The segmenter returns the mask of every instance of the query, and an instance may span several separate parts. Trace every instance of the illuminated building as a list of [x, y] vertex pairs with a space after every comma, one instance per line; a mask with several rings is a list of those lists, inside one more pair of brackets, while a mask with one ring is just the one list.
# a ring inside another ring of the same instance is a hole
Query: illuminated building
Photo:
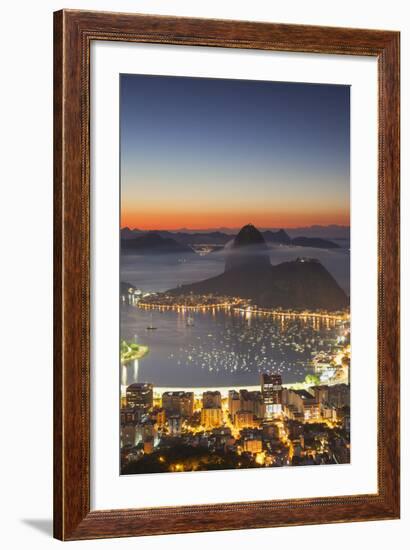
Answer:
[[194, 408], [194, 392], [174, 391], [169, 391], [162, 394], [162, 407], [166, 412], [168, 414], [178, 414], [183, 417], [188, 418], [192, 416]]
[[248, 439], [244, 441], [244, 451], [247, 452], [254, 454], [260, 453], [262, 450], [262, 441], [259, 439]]
[[218, 391], [206, 391], [204, 392], [203, 393], [202, 400], [202, 404], [204, 409], [211, 408], [221, 408], [221, 393]]
[[261, 389], [265, 411], [265, 418], [269, 419], [282, 412], [282, 377], [278, 374], [271, 375], [264, 373], [261, 376]]
[[300, 401], [300, 406], [297, 406], [293, 404], [284, 404], [283, 407], [283, 413], [285, 417], [291, 420], [303, 420], [304, 418], [304, 408], [302, 400], [299, 397]]
[[258, 423], [253, 412], [251, 411], [246, 411], [240, 410], [235, 414], [235, 418], [234, 423], [237, 429], [247, 428], [251, 428], [256, 427]]
[[223, 415], [221, 405], [222, 402], [221, 397], [221, 393], [218, 391], [205, 391], [202, 396], [201, 425], [208, 429], [217, 428], [222, 425]]
[[169, 416], [168, 417], [168, 426], [170, 434], [174, 436], [178, 436], [181, 434], [182, 428], [182, 417], [178, 414], [173, 414]]
[[155, 423], [152, 419], [147, 418], [142, 422], [136, 426], [136, 441], [137, 443], [146, 441], [152, 439], [154, 440], [154, 444], [156, 445], [158, 441], [158, 437], [157, 430]]
[[243, 388], [240, 392], [240, 411], [248, 411], [252, 412], [258, 418], [264, 418], [265, 407], [261, 391], [249, 391]]
[[133, 408], [124, 408], [120, 410], [120, 420], [121, 424], [130, 423], [137, 423], [141, 420], [142, 412], [143, 411]]
[[229, 390], [228, 397], [228, 407], [229, 413], [232, 419], [233, 419], [236, 413], [241, 407], [241, 403], [240, 399], [239, 394], [236, 390]]
[[158, 428], [162, 428], [165, 426], [166, 420], [166, 414], [165, 409], [161, 408], [159, 409], [155, 409], [152, 414], [152, 417], [155, 421], [158, 427]]
[[263, 449], [261, 437], [257, 438], [245, 438], [243, 442], [243, 448], [245, 452], [249, 452], [253, 454], [256, 454], [262, 452], [262, 447]]
[[126, 399], [128, 408], [135, 408], [140, 410], [146, 412], [152, 407], [153, 403], [153, 385], [148, 383], [134, 383], [127, 387], [126, 392]]
[[320, 403], [314, 402], [312, 403], [304, 403], [304, 416], [305, 420], [320, 420], [322, 416], [321, 415], [321, 407]]
[[304, 401], [299, 391], [284, 389], [282, 395], [283, 410], [285, 414], [288, 418], [294, 418], [296, 419], [300, 417], [303, 418], [304, 414]]
[[321, 419], [321, 404], [317, 401], [316, 397], [306, 390], [293, 390], [288, 393], [291, 397], [297, 404], [299, 412], [303, 412], [304, 420], [317, 420]]
[[220, 427], [222, 424], [223, 416], [221, 407], [209, 407], [201, 409], [201, 425], [208, 429]]
[[322, 418], [326, 419], [332, 422], [336, 422], [337, 420], [337, 412], [335, 408], [331, 406], [325, 405], [322, 404], [321, 412]]

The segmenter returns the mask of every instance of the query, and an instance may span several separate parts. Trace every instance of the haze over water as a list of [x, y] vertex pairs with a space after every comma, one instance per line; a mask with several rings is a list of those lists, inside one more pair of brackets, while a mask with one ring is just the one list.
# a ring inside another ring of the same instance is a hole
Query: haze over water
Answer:
[[[121, 281], [129, 283], [146, 292], [162, 292], [181, 285], [196, 282], [219, 274], [224, 271], [224, 252], [213, 252], [204, 256], [195, 255], [178, 256], [181, 261], [172, 258], [168, 255], [149, 256], [123, 255], [121, 259]], [[339, 249], [322, 249], [293, 246], [278, 246], [271, 249], [270, 254], [270, 260], [273, 265], [303, 257], [310, 257], [318, 259], [333, 276], [346, 293], [350, 295], [350, 259], [349, 242], [339, 240]]]

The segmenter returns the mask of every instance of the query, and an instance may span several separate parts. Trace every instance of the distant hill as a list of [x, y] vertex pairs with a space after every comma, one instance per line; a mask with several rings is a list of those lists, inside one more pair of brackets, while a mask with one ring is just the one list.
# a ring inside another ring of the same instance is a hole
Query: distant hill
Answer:
[[160, 254], [183, 253], [195, 254], [195, 252], [188, 246], [178, 242], [172, 238], [166, 238], [154, 232], [149, 232], [139, 237], [132, 239], [129, 238], [121, 239], [121, 253], [150, 254]]
[[[181, 231], [155, 230], [146, 232], [136, 229], [131, 229], [127, 227], [121, 229], [121, 239], [134, 239], [142, 235], [155, 234], [161, 237], [173, 239], [179, 243], [189, 246], [198, 245], [226, 245], [233, 240], [234, 235], [220, 231], [192, 232], [194, 231]], [[270, 230], [261, 231], [266, 243], [273, 244], [292, 245], [306, 247], [325, 248], [329, 249], [334, 248], [339, 248], [339, 245], [332, 241], [321, 237], [300, 235], [300, 231], [293, 239], [289, 234], [296, 234], [294, 229], [286, 231], [284, 229], [274, 230]], [[309, 233], [309, 228], [305, 228], [306, 232]], [[317, 230], [313, 227], [310, 231]]]
[[340, 248], [339, 245], [329, 240], [315, 237], [305, 237], [301, 236], [292, 239], [291, 242], [292, 245], [305, 247], [320, 248], [327, 249]]
[[333, 240], [337, 239], [348, 240], [350, 239], [350, 226], [345, 226], [332, 224], [327, 226], [316, 225], [294, 228], [286, 230], [290, 237], [293, 238], [301, 236], [314, 237]]
[[290, 245], [291, 243], [291, 239], [285, 230], [281, 229], [279, 230], [274, 232], [274, 231], [269, 230], [262, 232], [262, 234], [266, 241], [272, 243]]
[[170, 290], [169, 293], [179, 295], [190, 293], [201, 294], [216, 294], [234, 296], [252, 300], [256, 304], [262, 307], [278, 307], [300, 309], [316, 309], [337, 310], [342, 309], [348, 305], [348, 298], [332, 276], [319, 261], [301, 258], [273, 266], [270, 262], [267, 246], [263, 235], [251, 224], [243, 227], [235, 238], [233, 244], [225, 258], [225, 271], [218, 276]]
[[121, 239], [133, 239], [143, 234], [143, 232], [137, 229], [130, 229], [129, 227], [125, 227], [121, 229]]

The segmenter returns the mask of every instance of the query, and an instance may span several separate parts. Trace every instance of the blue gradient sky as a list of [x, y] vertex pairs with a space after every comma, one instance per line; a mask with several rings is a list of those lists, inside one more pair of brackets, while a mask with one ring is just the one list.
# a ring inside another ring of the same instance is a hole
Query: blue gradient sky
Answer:
[[236, 228], [249, 222], [261, 227], [291, 227], [315, 224], [349, 224], [350, 114], [350, 88], [346, 86], [136, 75], [120, 75], [121, 191], [121, 224], [144, 229], [173, 229], [184, 227], [195, 229], [226, 226]]

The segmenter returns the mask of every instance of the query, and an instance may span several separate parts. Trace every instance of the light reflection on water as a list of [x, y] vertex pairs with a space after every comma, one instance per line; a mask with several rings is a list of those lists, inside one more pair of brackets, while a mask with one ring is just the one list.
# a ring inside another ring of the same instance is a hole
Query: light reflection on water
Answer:
[[[138, 362], [138, 381], [152, 383], [157, 386], [181, 387], [254, 385], [259, 383], [259, 372], [273, 372], [281, 374], [284, 383], [300, 381], [312, 370], [310, 362], [313, 354], [322, 350], [328, 350], [333, 343], [337, 330], [334, 323], [314, 320], [271, 318], [223, 311], [201, 312], [190, 314], [172, 311], [150, 312], [131, 306], [123, 305], [121, 309], [122, 337], [149, 346], [149, 354]], [[186, 322], [189, 315], [192, 319], [193, 326]], [[129, 372], [127, 383], [133, 381]], [[154, 330], [146, 329], [153, 323]]]

